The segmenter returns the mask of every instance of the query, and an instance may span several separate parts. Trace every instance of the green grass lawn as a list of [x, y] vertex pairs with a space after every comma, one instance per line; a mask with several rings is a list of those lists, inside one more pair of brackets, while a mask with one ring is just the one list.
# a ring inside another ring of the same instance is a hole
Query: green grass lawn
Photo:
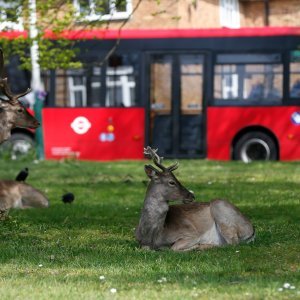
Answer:
[[[32, 162], [0, 160], [0, 179], [13, 179], [21, 168], [28, 166], [31, 171], [27, 182], [47, 193], [51, 203], [50, 209], [12, 210], [9, 219], [0, 223], [0, 299], [179, 299], [300, 299], [300, 163], [263, 163], [247, 164], [232, 162], [211, 162], [200, 160], [181, 160], [179, 169], [175, 173], [180, 181], [189, 189], [194, 190], [198, 202], [218, 198], [225, 198], [237, 205], [255, 224], [257, 238], [253, 244], [217, 248], [199, 252], [174, 253], [168, 250], [153, 252], [139, 249], [134, 237], [134, 229], [137, 224], [146, 189], [145, 184], [144, 161], [103, 163], [70, 161], [60, 162], [47, 161], [36, 164]], [[72, 205], [66, 205], [61, 202], [61, 195], [72, 191], [77, 197]], [[296, 288], [279, 290], [286, 282]], [[117, 289], [113, 294], [110, 289]], [[106, 277], [101, 281], [100, 276]]]

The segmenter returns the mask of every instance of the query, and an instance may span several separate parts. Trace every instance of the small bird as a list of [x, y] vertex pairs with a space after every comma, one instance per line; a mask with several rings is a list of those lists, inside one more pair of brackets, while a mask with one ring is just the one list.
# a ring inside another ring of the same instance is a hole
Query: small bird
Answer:
[[29, 170], [26, 166], [26, 168], [22, 169], [18, 174], [15, 179], [17, 181], [21, 181], [25, 182], [26, 179], [29, 174]]
[[67, 193], [62, 196], [62, 200], [65, 204], [68, 203], [70, 204], [71, 203], [74, 201], [75, 197], [73, 193]]

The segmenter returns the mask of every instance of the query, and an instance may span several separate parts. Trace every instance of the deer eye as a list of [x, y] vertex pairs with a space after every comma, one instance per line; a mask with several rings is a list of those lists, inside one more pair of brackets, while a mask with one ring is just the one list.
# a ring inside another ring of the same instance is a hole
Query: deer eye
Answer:
[[175, 181], [171, 180], [169, 182], [170, 187], [171, 186], [175, 186]]

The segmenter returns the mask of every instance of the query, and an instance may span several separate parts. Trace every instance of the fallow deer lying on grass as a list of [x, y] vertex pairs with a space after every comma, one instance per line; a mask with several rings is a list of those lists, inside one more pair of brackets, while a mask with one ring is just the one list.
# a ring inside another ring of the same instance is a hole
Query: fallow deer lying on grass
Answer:
[[[32, 116], [18, 99], [28, 94], [31, 90], [29, 89], [21, 94], [13, 95], [8, 85], [7, 78], [0, 78], [0, 92], [5, 95], [7, 99], [0, 98], [0, 144], [9, 138], [11, 134], [11, 130], [16, 127], [29, 128], [35, 129], [40, 125], [38, 121]], [[2, 74], [4, 66], [4, 60], [2, 50], [0, 50], [0, 74]]]
[[23, 182], [19, 182], [10, 180], [0, 180], [0, 218], [2, 215], [2, 220], [7, 215], [10, 209], [15, 208], [23, 209], [30, 208], [45, 208], [49, 206], [49, 202], [45, 195], [39, 190], [34, 188], [30, 185]]
[[[185, 251], [195, 249], [202, 249], [229, 244], [237, 244], [241, 242], [248, 242], [254, 239], [254, 229], [251, 223], [234, 205], [227, 201], [219, 199], [204, 203], [194, 202], [194, 195], [184, 187], [179, 182], [172, 172], [178, 167], [178, 163], [168, 167], [162, 166], [162, 159], [157, 155], [156, 151], [147, 146], [144, 153], [152, 158], [155, 165], [161, 169], [159, 170], [150, 165], [145, 165], [145, 172], [151, 180], [148, 186], [140, 219], [139, 224], [136, 230], [136, 238], [142, 247], [153, 249], [170, 248], [177, 251]], [[183, 203], [178, 205], [169, 205], [169, 201], [175, 201]]]

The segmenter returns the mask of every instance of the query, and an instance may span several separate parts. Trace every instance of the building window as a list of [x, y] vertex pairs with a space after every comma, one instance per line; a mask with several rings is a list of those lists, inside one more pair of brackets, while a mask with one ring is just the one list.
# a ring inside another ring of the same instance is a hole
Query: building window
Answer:
[[81, 20], [89, 21], [121, 20], [129, 18], [132, 12], [132, 5], [131, 0], [74, 0], [74, 5], [77, 15], [83, 19]]
[[220, 0], [220, 22], [222, 27], [235, 28], [239, 28], [240, 26], [240, 20], [239, 5], [239, 1], [237, 0]]
[[0, 31], [10, 30], [23, 31], [24, 29], [23, 24], [23, 20], [21, 16], [22, 8], [18, 4], [18, 2], [14, 1], [6, 2], [8, 1], [2, 1], [0, 0]]
[[282, 101], [283, 89], [283, 66], [281, 62], [281, 54], [222, 54], [217, 56], [217, 64], [215, 65], [214, 86], [214, 98], [216, 102], [220, 104], [225, 103], [224, 101], [232, 101], [236, 104], [267, 104], [278, 103]]

